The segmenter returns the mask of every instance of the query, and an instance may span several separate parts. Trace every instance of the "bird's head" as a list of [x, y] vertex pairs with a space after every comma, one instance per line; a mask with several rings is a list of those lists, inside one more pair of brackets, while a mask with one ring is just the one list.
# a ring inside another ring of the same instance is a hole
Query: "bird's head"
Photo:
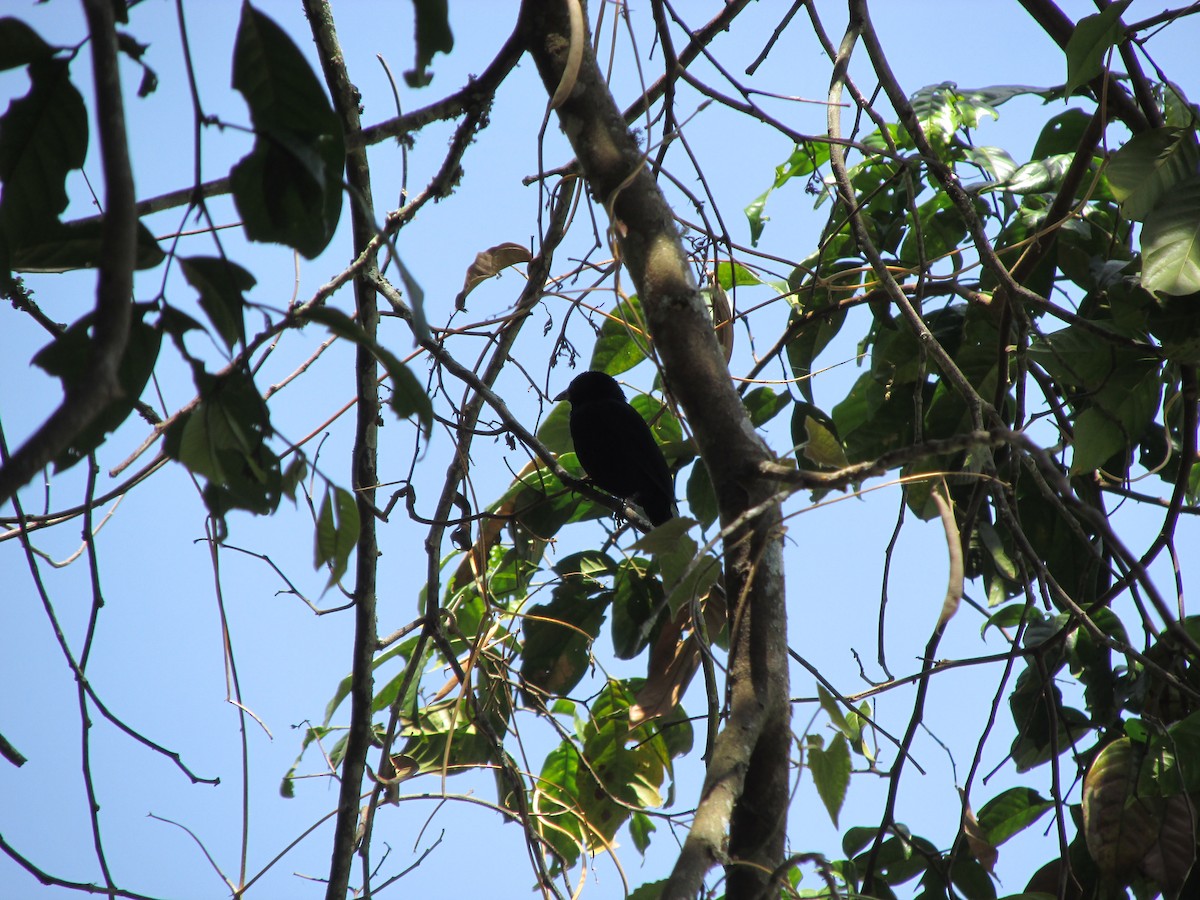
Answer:
[[617, 381], [603, 372], [587, 371], [577, 375], [566, 389], [554, 398], [556, 402], [566, 400], [574, 405], [584, 403], [607, 400], [624, 401], [625, 397], [623, 391]]

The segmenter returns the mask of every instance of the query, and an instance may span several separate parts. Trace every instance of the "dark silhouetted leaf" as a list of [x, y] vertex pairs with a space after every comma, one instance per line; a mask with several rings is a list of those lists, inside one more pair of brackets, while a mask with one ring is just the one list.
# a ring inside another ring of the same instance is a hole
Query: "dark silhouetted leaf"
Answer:
[[187, 281], [200, 293], [199, 303], [229, 349], [240, 343], [245, 344], [245, 329], [243, 312], [246, 302], [243, 293], [256, 285], [254, 277], [242, 267], [226, 259], [218, 257], [188, 257], [177, 260]]
[[332, 237], [340, 216], [344, 144], [341, 126], [321, 86], [300, 50], [277, 24], [245, 2], [234, 49], [233, 86], [242, 93], [249, 107], [257, 138], [253, 150], [235, 166], [231, 174], [233, 195], [247, 235], [251, 240], [284, 243], [311, 259], [321, 252]]
[[432, 404], [425, 389], [408, 368], [389, 350], [371, 338], [359, 324], [341, 311], [330, 307], [316, 307], [305, 312], [306, 318], [319, 322], [341, 337], [368, 348], [385, 368], [392, 382], [392, 396], [390, 404], [396, 415], [405, 418], [415, 415], [427, 438], [432, 428]]
[[448, 0], [413, 0], [415, 17], [416, 52], [414, 68], [403, 73], [409, 87], [418, 88], [429, 84], [434, 76], [427, 70], [436, 52], [450, 53], [453, 48], [453, 38], [448, 19]]
[[68, 205], [65, 181], [69, 172], [82, 167], [86, 156], [88, 141], [87, 113], [82, 97], [71, 82], [67, 62], [48, 58], [35, 61], [29, 66], [30, 90], [25, 96], [11, 102], [0, 121], [0, 181], [4, 185], [0, 197], [0, 266], [9, 267], [8, 259], [16, 249], [43, 236], [58, 224], [57, 217]]
[[216, 377], [201, 372], [196, 375], [201, 400], [193, 410], [177, 419], [165, 432], [163, 448], [167, 456], [184, 464], [190, 471], [205, 478], [204, 498], [209, 511], [222, 525], [226, 513], [233, 509], [243, 509], [259, 515], [269, 514], [277, 507], [282, 494], [282, 477], [279, 458], [265, 442], [273, 433], [267, 408], [247, 371], [236, 367]]
[[0, 21], [0, 70], [7, 70], [48, 58], [54, 54], [54, 48], [49, 45], [26, 23], [13, 17], [2, 17]]
[[[32, 237], [12, 249], [11, 266], [14, 271], [33, 273], [60, 273], [80, 269], [98, 267], [101, 257], [104, 227], [103, 221], [88, 221], [73, 223], [60, 223], [55, 221]], [[165, 255], [148, 229], [139, 221], [137, 227], [136, 269], [143, 270], [156, 267], [165, 259]]]
[[[89, 425], [75, 436], [55, 461], [56, 471], [65, 470], [87, 456], [127, 419], [141, 395], [154, 369], [160, 349], [162, 332], [142, 320], [148, 309], [143, 306], [135, 306], [125, 350], [118, 368], [118, 382], [122, 392]], [[92, 348], [91, 328], [95, 315], [87, 314], [34, 356], [33, 362], [48, 373], [61, 379], [65, 388], [79, 384], [85, 376]]]

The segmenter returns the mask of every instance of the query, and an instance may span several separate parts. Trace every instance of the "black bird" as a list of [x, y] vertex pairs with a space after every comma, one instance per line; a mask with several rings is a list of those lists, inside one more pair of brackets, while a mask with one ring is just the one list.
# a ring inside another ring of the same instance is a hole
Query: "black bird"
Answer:
[[568, 388], [556, 397], [556, 401], [566, 400], [571, 403], [569, 426], [578, 460], [596, 486], [622, 499], [634, 501], [643, 508], [652, 524], [659, 526], [673, 517], [674, 493], [671, 475], [664, 457], [647, 423], [626, 400], [620, 385], [610, 376], [601, 372], [587, 371], [576, 376]]

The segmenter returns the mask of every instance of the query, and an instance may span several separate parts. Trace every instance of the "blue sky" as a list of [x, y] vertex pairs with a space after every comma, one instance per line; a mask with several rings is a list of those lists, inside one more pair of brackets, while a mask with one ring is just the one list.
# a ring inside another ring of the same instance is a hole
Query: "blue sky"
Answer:
[[[93, 714], [93, 761], [106, 850], [119, 885], [168, 898], [221, 896], [227, 890], [188, 834], [149, 815], [173, 820], [193, 831], [228, 878], [239, 878], [242, 779], [236, 711], [227, 701], [218, 598], [224, 604], [246, 706], [264, 723], [249, 729], [250, 875], [335, 806], [337, 789], [324, 777], [298, 782], [295, 800], [280, 799], [277, 785], [299, 751], [300, 723], [317, 720], [348, 666], [352, 623], [348, 613], [315, 617], [262, 561], [228, 550], [219, 556], [219, 581], [203, 541], [203, 507], [186, 473], [174, 467], [125, 497], [101, 530], [97, 548], [105, 600], [88, 675], [119, 718], [174, 751], [200, 775], [221, 777], [221, 786], [191, 785], [169, 760], [148, 751]], [[1, 542], [0, 731], [30, 759], [20, 770], [0, 763], [0, 833], [30, 860], [63, 879], [99, 881], [79, 769], [79, 709], [72, 677], [59, 651], [17, 540]], [[546, 101], [532, 64], [526, 60], [500, 90], [487, 128], [467, 156], [461, 188], [400, 235], [399, 251], [426, 293], [431, 322], [445, 322], [474, 253], [502, 241], [529, 242], [540, 196], [520, 180], [538, 169], [537, 133]], [[884, 552], [900, 501], [894, 486], [805, 513], [799, 497], [789, 507], [789, 594], [794, 596], [790, 643], [848, 694], [864, 688], [849, 649], [871, 661]], [[909, 94], [929, 83], [1052, 85], [1065, 80], [1061, 54], [1013, 2], [876, 2], [873, 14], [897, 75]], [[414, 798], [380, 813], [377, 835], [390, 849], [381, 877], [401, 871], [440, 839], [424, 863], [393, 889], [421, 896], [524, 896], [532, 884], [520, 831], [478, 805], [440, 802], [436, 775], [406, 784]], [[140, 71], [124, 66], [138, 195], [145, 198], [188, 185], [192, 179], [192, 124], [172, 3], [148, 0], [133, 10], [129, 31], [145, 44], [161, 86], [144, 101], [132, 96]], [[934, 683], [928, 728], [954, 755], [922, 736], [914, 750], [927, 775], [908, 774], [896, 815], [943, 847], [953, 839], [960, 785], [1000, 676], [993, 669], [963, 669]], [[713, 106], [687, 124], [726, 223], [737, 241], [749, 243], [743, 207], [768, 186], [791, 143]], [[946, 586], [941, 526], [910, 523], [903, 533], [891, 577], [887, 646], [893, 672], [914, 671]], [[412, 64], [410, 5], [348, 2], [335, 5], [339, 33], [370, 124], [394, 115], [391, 87], [375, 56], [381, 53], [397, 75]], [[59, 398], [58, 386], [26, 362], [47, 339], [29, 319], [6, 310], [0, 332], [0, 358], [6, 359], [0, 413], [9, 446], [17, 445]], [[434, 61], [435, 82], [422, 91], [399, 87], [406, 111], [432, 102], [484, 67], [509, 32], [515, 6], [456, 0], [450, 4], [456, 47]], [[235, 126], [249, 123], [243, 102], [228, 86], [238, 7], [232, 0], [185, 4], [204, 110]], [[237, 228], [221, 232], [227, 252], [259, 278], [250, 299], [278, 310], [335, 275], [349, 258], [349, 230], [343, 226], [326, 255], [297, 267], [289, 251], [245, 243]], [[312, 523], [304, 507], [267, 519], [233, 516], [229, 543], [267, 555], [323, 608], [339, 604], [311, 563]], [[308, 435], [353, 396], [350, 349], [336, 344], [271, 403], [274, 425], [287, 440]], [[424, 528], [396, 516], [381, 528], [380, 633], [412, 621], [424, 572]], [[821, 100], [830, 69], [801, 14], [752, 83], [767, 90]], [[761, 249], [794, 260], [810, 252], [824, 219], [797, 182], [773, 195]], [[328, 866], [330, 824], [326, 822], [266, 875], [249, 896], [318, 897]], [[79, 651], [92, 599], [86, 557], [62, 568], [40, 567], [67, 640]], [[786, 4], [762, 0], [712, 47], [728, 69], [739, 73], [758, 53]], [[977, 135], [1023, 161], [1049, 111], [1030, 98], [1006, 105]], [[568, 301], [549, 299], [523, 337], [518, 356], [552, 396], [566, 385], [570, 370], [551, 367], [542, 327], [560, 328]], [[839, 839], [806, 776], [801, 779], [791, 825], [792, 846], [837, 855]], [[79, 273], [28, 280], [45, 312], [70, 322], [92, 306], [94, 275]], [[5, 4], [51, 42], [74, 45], [86, 33], [75, 3]], [[1020, 891], [1027, 873], [1055, 854], [1054, 838], [1036, 828], [1002, 849], [1003, 893]], [[499, 495], [525, 457], [482, 438], [475, 446], [475, 486], [482, 504]], [[390, 417], [381, 433], [381, 481], [403, 480], [413, 459], [413, 427]], [[252, 138], [234, 128], [204, 130], [203, 176], [216, 178], [248, 150]], [[419, 190], [440, 164], [451, 126], [435, 126], [420, 135], [408, 158], [408, 190]], [[260, 387], [281, 381], [314, 352], [324, 334], [289, 334], [261, 371]], [[371, 150], [377, 210], [395, 208], [401, 187], [401, 155], [390, 142]], [[675, 858], [669, 833], [661, 827], [645, 865], [625, 840], [621, 858], [631, 885], [663, 876]], [[84, 493], [81, 466], [47, 489], [32, 484], [21, 495], [28, 511], [73, 506]], [[850, 338], [828, 350], [822, 362], [848, 362], [814, 382], [818, 403], [833, 405], [856, 375]], [[346, 486], [352, 424], [348, 417], [330, 425], [319, 456], [323, 473]], [[877, 823], [884, 782], [853, 778], [841, 826]], [[511, 272], [471, 294], [469, 316], [480, 320], [511, 305], [523, 282]], [[978, 617], [962, 612], [939, 652], [949, 658], [998, 651], [1000, 644], [981, 642]], [[106, 474], [143, 442], [147, 426], [131, 419], [102, 450], [101, 491], [121, 481]], [[416, 459], [422, 503], [437, 495], [449, 445], [443, 433]], [[194, 393], [184, 365], [167, 364], [153, 405], [173, 412]], [[80, 520], [37, 534], [37, 547], [58, 562], [79, 549]], [[67, 895], [47, 889], [0, 855], [0, 885], [14, 898]], [[770, 108], [801, 132], [824, 131], [824, 106], [780, 101]], [[519, 376], [511, 375], [500, 389], [531, 426], [548, 410]], [[311, 42], [298, 3], [259, 3], [311, 56]], [[1192, 72], [1191, 47], [1178, 38], [1149, 45], [1167, 72]], [[908, 716], [912, 694], [897, 690], [879, 703], [880, 720], [897, 733]], [[598, 860], [588, 888], [593, 896], [620, 896], [621, 876], [612, 864]], [[612, 83], [621, 106], [637, 95], [638, 74], [621, 50]], [[492, 779], [457, 775], [446, 790], [491, 799]], [[1012, 782], [1049, 786], [1045, 771], [1014, 782], [1006, 770], [977, 792], [979, 803]], [[689, 807], [701, 777], [695, 758], [679, 775], [677, 802]], [[755, 320], [759, 351], [772, 342], [785, 310], [775, 309]], [[553, 126], [542, 148], [547, 169], [571, 158]], [[412, 339], [394, 319], [380, 335], [402, 357], [411, 352]], [[842, 3], [820, 2], [819, 9], [835, 42], [844, 26]], [[71, 180], [72, 217], [92, 213], [82, 177]], [[559, 554], [600, 540], [594, 526], [578, 526]], [[24, 93], [23, 75], [0, 72], [0, 100]], [[181, 209], [151, 219], [157, 236], [181, 230]], [[981, 773], [1001, 763], [1008, 736], [989, 743]], [[1122, 509], [1120, 523], [1149, 534], [1157, 521]], [[604, 661], [614, 675], [644, 674], [644, 661]], [[526, 750], [537, 768], [552, 737], [537, 732]], [[209, 236], [185, 237], [181, 252], [212, 253]], [[236, 222], [232, 203], [223, 197], [212, 204], [217, 223]], [[1162, 4], [1133, 0], [1126, 21], [1157, 13]], [[590, 332], [576, 317], [569, 332], [587, 358]], [[160, 270], [139, 278], [138, 299], [157, 293]], [[625, 376], [632, 385], [648, 390], [654, 373], [645, 365]], [[71, 67], [75, 83], [87, 92], [87, 50]], [[814, 696], [811, 677], [794, 672], [793, 696]], [[861, 50], [853, 72], [867, 91], [874, 85]], [[1196, 546], [1199, 530], [1190, 520], [1181, 527], [1180, 547]], [[749, 343], [741, 331], [734, 371], [748, 369]], [[85, 172], [97, 186], [100, 172], [93, 141]], [[697, 26], [720, 4], [705, 2], [689, 13]], [[1095, 10], [1089, 3], [1060, 3], [1073, 19]], [[173, 275], [167, 295], [186, 300], [187, 288]], [[797, 731], [817, 707], [797, 704]], [[679, 109], [689, 113], [700, 101], [684, 92]], [[457, 351], [467, 360], [480, 350], [464, 340]], [[319, 772], [319, 759], [310, 753], [304, 769]], [[768, 299], [749, 292], [739, 305]], [[333, 303], [351, 309], [345, 291]]]

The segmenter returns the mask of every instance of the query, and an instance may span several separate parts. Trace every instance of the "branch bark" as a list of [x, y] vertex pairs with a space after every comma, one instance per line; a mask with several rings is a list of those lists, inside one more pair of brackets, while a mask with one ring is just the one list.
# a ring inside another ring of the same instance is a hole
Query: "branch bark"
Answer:
[[[1105, 98], [1109, 112], [1126, 124], [1134, 134], [1144, 131], [1151, 125], [1138, 105], [1119, 81], [1106, 71], [1091, 82], [1091, 86], [1097, 97]], [[1077, 25], [1051, 0], [1019, 0], [1020, 4], [1046, 33], [1061, 49], [1065, 49]]]
[[[620, 237], [615, 248], [634, 282], [646, 313], [655, 351], [662, 361], [665, 382], [686, 414], [715, 489], [723, 525], [735, 522], [746, 511], [763, 503], [766, 511], [732, 530], [724, 545], [726, 593], [733, 600], [729, 668], [729, 717], [714, 746], [693, 826], [662, 897], [695, 897], [703, 888], [705, 874], [716, 863], [726, 865], [728, 898], [757, 897], [782, 859], [787, 808], [790, 729], [781, 516], [771, 483], [757, 468], [773, 458], [750, 422], [734, 387], [695, 283], [668, 204], [604, 82], [585, 35], [583, 60], [573, 87], [556, 110], [595, 199], [605, 207]], [[549, 96], [560, 84], [572, 41], [567, 4], [525, 1], [520, 15], [525, 37]]]
[[[357, 503], [360, 526], [355, 563], [355, 630], [352, 654], [351, 715], [341, 775], [339, 799], [326, 897], [341, 900], [347, 896], [360, 818], [360, 799], [367, 755], [372, 743], [373, 659], [378, 640], [376, 618], [376, 589], [378, 550], [374, 511], [377, 480], [377, 434], [380, 409], [377, 364], [371, 349], [359, 342], [356, 351], [355, 375], [357, 396], [355, 441], [352, 453], [352, 483]], [[347, 136], [361, 134], [358, 92], [350, 80], [327, 0], [303, 0], [333, 104]], [[350, 190], [350, 207], [355, 257], [372, 247], [376, 232], [369, 167], [365, 145], [348, 140], [346, 175]], [[379, 317], [376, 288], [365, 273], [375, 267], [373, 252], [354, 276], [354, 285], [357, 319], [373, 343], [376, 338]], [[363, 841], [360, 851], [363, 860], [362, 889], [364, 896], [370, 897], [369, 842]]]
[[79, 381], [66, 385], [64, 401], [32, 436], [0, 468], [0, 505], [5, 503], [40, 471], [58, 457], [83, 430], [119, 395], [118, 369], [126, 347], [132, 312], [133, 275], [136, 250], [135, 191], [129, 155], [119, 69], [115, 21], [111, 0], [85, 0], [84, 7], [89, 30], [96, 99], [96, 114], [105, 190], [105, 212], [90, 350], [85, 372]]

